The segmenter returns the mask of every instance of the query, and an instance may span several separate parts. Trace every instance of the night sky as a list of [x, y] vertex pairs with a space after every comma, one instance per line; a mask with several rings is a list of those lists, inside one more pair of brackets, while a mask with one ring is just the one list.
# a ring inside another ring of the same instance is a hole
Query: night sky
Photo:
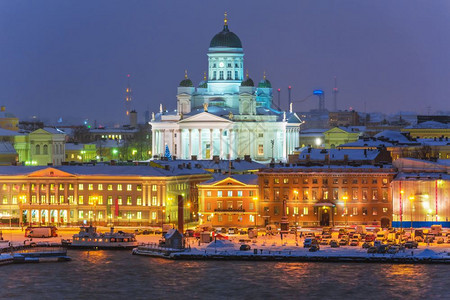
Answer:
[[[23, 120], [34, 115], [53, 124], [61, 116], [66, 122], [81, 123], [84, 118], [103, 124], [124, 122], [126, 75], [131, 73], [131, 84], [134, 94], [133, 105], [143, 122], [144, 110], [157, 111], [161, 102], [170, 110], [176, 107], [176, 89], [186, 69], [194, 84], [198, 84], [207, 68], [207, 51], [211, 38], [223, 28], [223, 11], [228, 11], [230, 29], [240, 37], [245, 51], [245, 66], [254, 82], [261, 80], [265, 70], [274, 88], [282, 88], [282, 101], [287, 109], [287, 86], [291, 84], [293, 99], [303, 99], [318, 87], [326, 92], [326, 107], [332, 109], [333, 77], [337, 76], [339, 90], [338, 108], [385, 112], [412, 111], [423, 114], [450, 110], [450, 1], [381, 0], [265, 1], [175, 1], [169, 0], [153, 1], [60, 1], [4, 1], [0, 2], [0, 104]], [[317, 107], [316, 99], [312, 98], [293, 107], [297, 112]]]

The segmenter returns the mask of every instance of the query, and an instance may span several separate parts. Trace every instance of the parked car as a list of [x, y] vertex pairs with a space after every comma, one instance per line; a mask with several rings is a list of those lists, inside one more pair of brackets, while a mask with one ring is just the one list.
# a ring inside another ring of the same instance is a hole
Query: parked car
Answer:
[[374, 233], [370, 232], [366, 234], [365, 239], [366, 242], [373, 242], [375, 240], [376, 236]]
[[348, 231], [346, 230], [348, 229], [342, 228], [340, 229], [339, 230], [338, 238], [340, 238], [345, 235], [346, 235]]
[[427, 235], [425, 239], [424, 240], [425, 243], [433, 243], [435, 238], [433, 235]]
[[390, 245], [384, 244], [383, 244], [379, 246], [377, 250], [377, 253], [387, 253], [388, 249], [389, 251]]
[[371, 246], [373, 247], [369, 247], [367, 251], [367, 253], [378, 253], [378, 247]]
[[331, 240], [329, 245], [330, 245], [331, 248], [336, 248], [340, 247], [339, 242], [335, 240]]
[[320, 245], [329, 245], [330, 241], [329, 239], [322, 239], [319, 244]]
[[309, 248], [310, 253], [311, 252], [315, 252], [320, 250], [320, 246], [317, 244], [315, 244], [313, 245]]
[[327, 234], [331, 235], [332, 229], [331, 227], [323, 227], [322, 230], [322, 235], [326, 235]]
[[332, 239], [332, 235], [327, 233], [327, 234], [322, 235], [322, 238], [325, 239]]
[[436, 243], [439, 244], [443, 244], [444, 242], [444, 237], [437, 237], [436, 239]]
[[369, 242], [364, 242], [362, 246], [363, 249], [367, 249], [373, 246], [373, 243]]
[[351, 246], [359, 246], [359, 242], [358, 239], [352, 239], [349, 244]]
[[340, 241], [339, 239], [339, 244], [340, 246], [344, 246], [348, 245], [348, 240], [346, 239], [341, 239]]
[[411, 240], [406, 242], [405, 241], [404, 247], [410, 249], [419, 247], [418, 246], [418, 242]]
[[304, 243], [304, 248], [308, 248], [312, 246], [312, 245], [316, 245], [318, 244], [316, 240], [313, 238], [305, 238]]
[[237, 232], [237, 228], [231, 227], [228, 229], [228, 234], [237, 234], [238, 230]]
[[243, 243], [240, 247], [240, 251], [247, 251], [251, 250], [251, 249], [250, 245], [244, 244]]
[[242, 228], [239, 230], [239, 234], [242, 235], [244, 235], [248, 233], [247, 229], [246, 228]]
[[194, 232], [196, 232], [192, 229], [187, 229], [185, 232], [185, 236], [188, 237], [194, 237]]

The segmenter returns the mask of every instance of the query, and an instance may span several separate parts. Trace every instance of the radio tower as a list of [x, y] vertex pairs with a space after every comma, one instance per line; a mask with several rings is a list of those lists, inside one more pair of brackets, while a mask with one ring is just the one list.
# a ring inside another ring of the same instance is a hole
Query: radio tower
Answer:
[[127, 84], [125, 96], [126, 103], [125, 101], [126, 110], [126, 114], [128, 117], [131, 110], [132, 92], [130, 84], [130, 74], [127, 74]]
[[336, 112], [337, 112], [337, 96], [338, 92], [337, 83], [337, 78], [335, 75], [334, 80], [334, 86], [333, 90], [334, 104], [333, 111]]

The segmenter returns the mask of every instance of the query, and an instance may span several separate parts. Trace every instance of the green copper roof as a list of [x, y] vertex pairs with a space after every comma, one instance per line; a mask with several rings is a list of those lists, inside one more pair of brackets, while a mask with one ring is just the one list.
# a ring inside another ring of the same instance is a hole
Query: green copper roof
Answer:
[[254, 85], [254, 83], [252, 79], [247, 75], [247, 78], [243, 81], [241, 82], [241, 86], [249, 86], [253, 87]]
[[270, 88], [272, 87], [270, 81], [266, 79], [261, 80], [258, 84], [258, 87], [261, 88]]
[[222, 31], [216, 34], [213, 38], [210, 43], [210, 48], [215, 47], [221, 47], [238, 48], [242, 48], [242, 44], [238, 36], [232, 32], [228, 30], [228, 25], [224, 25], [224, 27]]
[[192, 82], [189, 78], [186, 78], [180, 82], [179, 86], [182, 87], [193, 87], [193, 83]]

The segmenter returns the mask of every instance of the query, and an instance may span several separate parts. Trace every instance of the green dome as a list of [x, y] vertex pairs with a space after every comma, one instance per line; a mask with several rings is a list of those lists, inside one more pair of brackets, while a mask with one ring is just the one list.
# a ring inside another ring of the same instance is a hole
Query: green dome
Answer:
[[272, 88], [270, 81], [264, 78], [264, 79], [259, 82], [258, 85], [259, 88]]
[[216, 34], [213, 38], [210, 43], [210, 48], [217, 47], [239, 48], [242, 48], [242, 44], [238, 36], [232, 32], [228, 30], [228, 25], [224, 25], [224, 27], [222, 31]]
[[179, 86], [182, 87], [193, 87], [193, 83], [192, 82], [189, 78], [186, 78], [180, 82]]
[[247, 86], [254, 87], [254, 83], [252, 79], [247, 75], [247, 78], [243, 81], [241, 82], [241, 86]]
[[200, 82], [198, 87], [201, 88], [207, 88], [208, 84], [207, 86], [207, 81], [202, 81]]

